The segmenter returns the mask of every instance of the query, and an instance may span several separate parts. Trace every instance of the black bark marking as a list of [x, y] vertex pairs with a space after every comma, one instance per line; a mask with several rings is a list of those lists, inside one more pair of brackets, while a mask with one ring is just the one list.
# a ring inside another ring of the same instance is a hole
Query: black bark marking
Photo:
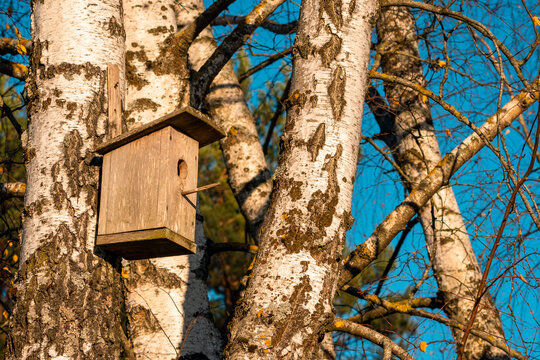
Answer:
[[338, 36], [331, 33], [329, 41], [322, 46], [319, 50], [319, 53], [321, 57], [322, 62], [325, 67], [329, 67], [331, 63], [335, 60], [337, 55], [340, 53], [342, 46], [342, 39]]
[[343, 23], [342, 12], [342, 0], [322, 0], [320, 6], [320, 18], [322, 18], [322, 13], [323, 11], [327, 13], [330, 20], [336, 27], [337, 29], [341, 28]]
[[311, 161], [315, 161], [319, 153], [320, 149], [324, 146], [325, 142], [325, 123], [321, 123], [313, 134], [310, 138], [307, 143], [307, 148], [311, 155]]
[[342, 66], [338, 66], [332, 75], [332, 80], [328, 88], [328, 93], [332, 110], [334, 116], [334, 120], [338, 121], [342, 119], [341, 118], [344, 106], [346, 101], [344, 100], [346, 77], [346, 73]]
[[[138, 90], [140, 90], [149, 83], [144, 77], [139, 74], [136, 67], [134, 63], [136, 60], [144, 64], [148, 61], [148, 59], [144, 50], [140, 50], [138, 51], [127, 51], [125, 60], [126, 74], [126, 80], [129, 86], [133, 86]], [[131, 45], [135, 47], [133, 43]]]

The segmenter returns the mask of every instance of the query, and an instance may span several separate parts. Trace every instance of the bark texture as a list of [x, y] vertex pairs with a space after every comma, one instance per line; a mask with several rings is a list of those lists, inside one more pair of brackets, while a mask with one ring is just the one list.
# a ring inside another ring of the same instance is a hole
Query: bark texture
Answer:
[[[228, 180], [242, 212], [249, 226], [251, 235], [256, 239], [267, 208], [272, 187], [271, 177], [259, 139], [254, 120], [248, 107], [231, 63], [227, 64], [214, 80], [205, 99], [205, 105], [212, 118], [223, 130], [228, 135], [220, 143], [228, 172]], [[210, 29], [206, 29], [199, 35], [190, 48], [189, 55], [190, 63], [193, 69], [198, 70], [213, 53], [218, 48]], [[183, 5], [183, 9], [191, 14], [178, 21], [181, 25], [194, 20], [198, 13], [204, 10], [203, 0], [195, 0]]]
[[124, 56], [124, 33], [121, 4], [120, 0], [103, 0], [90, 3], [81, 0], [32, 2], [32, 30], [33, 50], [30, 62], [32, 75], [27, 84], [30, 100], [28, 111], [30, 118], [26, 151], [27, 171], [27, 184], [23, 222], [21, 261], [16, 283], [17, 299], [12, 325], [11, 359], [120, 359], [125, 338], [121, 325], [122, 286], [120, 274], [94, 246], [95, 238], [99, 168], [93, 164], [94, 146], [106, 135], [107, 103], [106, 93], [107, 63], [116, 64], [123, 70]]
[[350, 210], [360, 137], [362, 108], [367, 81], [367, 70], [372, 28], [377, 8], [376, 1], [329, 1], [307, 0], [302, 3], [298, 34], [296, 40], [291, 93], [287, 121], [281, 144], [280, 163], [274, 177], [275, 185], [270, 206], [261, 229], [260, 248], [244, 297], [238, 305], [231, 327], [230, 339], [225, 354], [225, 359], [313, 359], [325, 334], [325, 326], [333, 319], [332, 304], [346, 232], [353, 222]]
[[[419, 210], [418, 216], [425, 234], [429, 254], [432, 260], [434, 273], [445, 304], [443, 309], [449, 318], [463, 324], [467, 324], [472, 310], [482, 275], [452, 188], [447, 186], [439, 190], [427, 204]], [[398, 84], [385, 83], [385, 90], [390, 112], [383, 114], [376, 110], [376, 117], [385, 141], [390, 148], [397, 164], [409, 178], [403, 181], [410, 192], [420, 183], [420, 181], [442, 160], [428, 103], [421, 100], [416, 91]], [[388, 7], [382, 9], [377, 24], [377, 34], [382, 48], [381, 65], [384, 73], [401, 77], [425, 87], [426, 83], [419, 58], [418, 43], [414, 20], [411, 11], [404, 7]], [[500, 339], [505, 339], [498, 310], [487, 293], [481, 311], [476, 318], [474, 327]], [[466, 359], [504, 359], [509, 357], [501, 350], [477, 338], [471, 337], [467, 343], [464, 354]], [[458, 329], [452, 328], [455, 340], [459, 342], [463, 333]]]
[[[214, 325], [208, 302], [206, 281], [207, 271], [206, 239], [203, 232], [201, 223], [197, 220], [196, 231], [197, 254], [127, 262], [124, 263], [127, 289], [126, 304], [131, 338], [135, 354], [142, 359], [219, 359], [222, 341]], [[152, 1], [142, 0], [130, 0], [124, 2], [126, 30], [127, 110], [127, 126], [131, 127], [154, 120], [181, 107], [186, 92], [187, 76], [184, 70], [187, 66], [178, 63], [187, 60], [178, 57], [178, 43], [174, 35], [177, 31], [176, 19], [179, 10], [173, 0]]]

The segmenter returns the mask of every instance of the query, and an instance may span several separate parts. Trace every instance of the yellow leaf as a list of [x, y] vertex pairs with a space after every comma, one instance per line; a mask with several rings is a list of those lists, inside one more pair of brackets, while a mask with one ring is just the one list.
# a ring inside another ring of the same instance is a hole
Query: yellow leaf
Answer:
[[423, 341], [421, 342], [420, 343], [419, 347], [422, 352], [426, 353], [427, 343]]
[[5, 27], [6, 30], [9, 30], [10, 29], [10, 25], [8, 24], [6, 24]]
[[540, 17], [536, 16], [538, 17], [533, 17], [533, 22], [535, 26], [540, 26]]
[[284, 219], [287, 219], [288, 215], [287, 213], [283, 213], [282, 218], [282, 219], [286, 220]]
[[238, 132], [239, 131], [235, 128], [233, 126], [230, 130], [231, 135], [233, 135], [233, 136], [237, 134]]
[[16, 48], [17, 52], [22, 55], [26, 55], [27, 54], [27, 50], [24, 45], [23, 45], [19, 43]]
[[344, 326], [344, 321], [340, 320], [339, 320], [335, 322], [335, 326], [336, 328], [340, 328]]
[[439, 67], [444, 67], [446, 66], [446, 62], [442, 60], [439, 60], [438, 63]]
[[18, 261], [18, 257], [15, 253], [15, 255], [13, 255], [13, 262], [17, 262]]
[[7, 257], [9, 253], [7, 249], [5, 249], [3, 255], [4, 253], [4, 257]]
[[265, 340], [265, 344], [268, 346], [272, 345], [271, 344], [271, 340], [270, 339], [266, 339], [268, 340]]
[[7, 319], [9, 316], [9, 314], [5, 309], [2, 314], [4, 317], [5, 318]]
[[257, 312], [257, 317], [260, 317], [264, 315], [264, 309], [262, 309]]
[[450, 130], [447, 128], [446, 127], [445, 132], [448, 137], [452, 137], [450, 136], [452, 135]]
[[125, 270], [126, 269], [122, 269], [122, 272], [121, 273], [123, 278], [128, 279], [129, 279], [129, 276]]
[[527, 280], [522, 276], [524, 275], [519, 274], [519, 278], [524, 282], [528, 284]]
[[19, 40], [22, 37], [19, 30], [15, 25], [13, 28], [13, 29], [15, 33], [15, 34]]
[[421, 102], [426, 103], [427, 103], [427, 96], [423, 94], [419, 94], [418, 97]]
[[9, 242], [9, 247], [13, 247], [13, 242]]

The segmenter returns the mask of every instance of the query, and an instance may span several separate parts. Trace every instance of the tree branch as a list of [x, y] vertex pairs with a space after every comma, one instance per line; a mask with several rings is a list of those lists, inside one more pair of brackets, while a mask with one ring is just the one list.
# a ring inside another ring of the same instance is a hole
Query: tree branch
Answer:
[[18, 54], [26, 55], [27, 53], [31, 52], [32, 48], [32, 44], [31, 40], [22, 38], [21, 39], [13, 38], [0, 38], [0, 55], [4, 55], [8, 54], [15, 55], [20, 55]]
[[11, 183], [0, 183], [0, 198], [12, 198], [10, 197], [22, 198], [24, 197], [26, 188], [26, 184], [22, 182], [15, 182]]
[[260, 25], [265, 21], [268, 16], [274, 12], [276, 8], [284, 2], [284, 0], [262, 0], [244, 19], [224, 41], [219, 46], [200, 69], [192, 76], [191, 87], [191, 105], [196, 108], [199, 107], [212, 82], [223, 67], [232, 57], [234, 53], [238, 50]]
[[264, 61], [248, 70], [242, 74], [238, 76], [238, 81], [241, 82], [250, 76], [261, 70], [267, 66], [271, 65], [272, 64], [276, 61], [292, 53], [292, 47], [287, 49], [282, 52], [279, 52], [269, 57]]
[[6, 59], [0, 58], [0, 74], [4, 74], [21, 80], [25, 80], [28, 75], [28, 69], [25, 65], [11, 61]]
[[514, 119], [540, 98], [540, 81], [536, 79], [532, 88], [523, 91], [512, 99], [494, 115], [487, 120], [478, 130], [482, 136], [474, 132], [443, 158], [437, 165], [402, 202], [402, 203], [389, 214], [366, 241], [358, 246], [343, 262], [343, 270], [340, 282], [341, 286], [347, 283], [371, 263], [388, 245], [392, 240], [407, 224], [422, 206], [442, 187], [447, 184], [452, 175], [478, 152], [485, 144], [482, 137], [492, 142], [498, 133], [510, 125]]
[[[276, 34], [282, 34], [282, 35], [295, 33], [297, 28], [297, 21], [292, 22], [283, 24], [270, 20], [266, 20], [259, 26]], [[212, 23], [213, 26], [217, 26], [238, 25], [245, 21], [245, 16], [227, 15], [216, 18]]]
[[[375, 295], [360, 292], [360, 297], [378, 306], [380, 306], [373, 311], [377, 311], [382, 308], [389, 312], [387, 314], [395, 313], [399, 313], [431, 319], [447, 326], [463, 330], [465, 326], [456, 321], [444, 317], [438, 314], [429, 312], [424, 310], [417, 309], [418, 306], [413, 306], [414, 300], [406, 300], [395, 302], [389, 302]], [[484, 340], [493, 346], [499, 348], [504, 351], [510, 356], [522, 360], [527, 360], [525, 356], [518, 352], [509, 348], [503, 340], [497, 338], [486, 332], [474, 329], [470, 329], [472, 334]], [[428, 304], [430, 300], [421, 299], [420, 297], [421, 302], [414, 304], [424, 303]], [[356, 316], [347, 320], [354, 321], [358, 319]], [[438, 302], [440, 306], [441, 300], [435, 300], [434, 304]]]
[[240, 242], [216, 243], [209, 243], [208, 252], [211, 256], [212, 255], [223, 252], [231, 252], [235, 251], [240, 252], [244, 252], [254, 254], [258, 251], [258, 246], [244, 243]]
[[[452, 115], [459, 121], [471, 128], [480, 138], [484, 143], [499, 159], [504, 168], [507, 170], [509, 177], [515, 187], [517, 183], [516, 176], [516, 172], [496, 147], [490, 143], [491, 140], [486, 138], [482, 133], [479, 128], [453, 106], [445, 101], [441, 95], [434, 94], [431, 90], [425, 88], [418, 84], [400, 77], [384, 73], [380, 73], [372, 70], [370, 70], [370, 76], [385, 81], [402, 85], [417, 91], [421, 94], [426, 96], [438, 103], [442, 107]], [[537, 227], [540, 231], [540, 219], [537, 215], [538, 211], [535, 213], [530, 204], [522, 189], [519, 189], [519, 193], [530, 216]], [[533, 205], [537, 208], [536, 204], [533, 199], [533, 196], [529, 193]], [[537, 83], [538, 78], [533, 82]], [[523, 187], [528, 191], [527, 187]]]
[[521, 67], [524, 63], [517, 60], [515, 56], [506, 47], [486, 26], [481, 23], [466, 16], [461, 12], [452, 11], [446, 7], [437, 6], [413, 0], [383, 0], [381, 3], [381, 7], [395, 6], [405, 6], [422, 9], [434, 13], [450, 17], [462, 21], [472, 27], [491, 40], [501, 51], [506, 57], [516, 72], [516, 73], [526, 88], [530, 85], [523, 75]]
[[385, 349], [390, 349], [392, 353], [400, 359], [405, 360], [416, 360], [403, 349], [388, 338], [374, 330], [362, 325], [350, 321], [345, 319], [335, 318], [331, 324], [327, 328], [328, 331], [339, 331], [344, 332], [361, 337]]
[[11, 109], [8, 105], [4, 103], [2, 99], [0, 99], [0, 103], [2, 103], [2, 110], [4, 115], [9, 119], [16, 131], [19, 137], [20, 138], [23, 132], [22, 128], [21, 127], [16, 118], [15, 118]]

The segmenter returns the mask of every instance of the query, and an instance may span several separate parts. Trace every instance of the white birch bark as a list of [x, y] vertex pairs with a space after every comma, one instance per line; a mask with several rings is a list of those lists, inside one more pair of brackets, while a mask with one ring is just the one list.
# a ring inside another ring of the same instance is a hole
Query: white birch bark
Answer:
[[[214, 80], [205, 99], [206, 106], [213, 119], [228, 136], [220, 142], [228, 172], [228, 180], [242, 212], [249, 226], [252, 236], [256, 239], [269, 201], [272, 183], [270, 174], [259, 139], [254, 119], [248, 107], [231, 63], [228, 63]], [[205, 29], [196, 39], [191, 46], [189, 52], [190, 64], [194, 70], [198, 70], [218, 47], [210, 29]], [[185, 25], [194, 20], [197, 15], [204, 10], [204, 5], [202, 0], [185, 1], [182, 5], [186, 16], [179, 17], [179, 25]]]
[[[419, 212], [419, 218], [425, 234], [429, 254], [432, 260], [434, 273], [445, 304], [443, 309], [449, 318], [465, 325], [469, 320], [482, 275], [473, 250], [464, 221], [451, 186], [447, 186], [438, 191], [433, 197]], [[409, 191], [416, 187], [420, 182], [441, 160], [441, 156], [428, 104], [420, 100], [416, 91], [397, 84], [385, 84], [385, 92], [391, 109], [387, 116], [376, 116], [387, 143], [392, 150], [397, 163], [408, 177], [410, 183], [404, 181]], [[387, 74], [399, 76], [425, 87], [425, 80], [422, 65], [419, 60], [418, 42], [413, 15], [408, 8], [400, 7], [382, 8], [377, 24], [377, 32], [380, 44], [384, 44], [381, 60], [382, 69]], [[476, 318], [474, 326], [504, 341], [504, 334], [498, 311], [489, 295], [485, 294], [481, 311]], [[465, 347], [464, 354], [466, 359], [503, 359], [508, 357], [502, 350], [494, 347], [478, 338], [471, 336]], [[452, 328], [455, 340], [459, 342], [462, 336], [462, 331]]]
[[283, 136], [280, 162], [274, 178], [276, 184], [269, 209], [261, 229], [260, 247], [245, 295], [238, 306], [232, 323], [230, 339], [225, 354], [225, 359], [311, 359], [319, 349], [319, 339], [324, 336], [326, 324], [332, 319], [332, 301], [335, 293], [346, 230], [352, 225], [351, 202], [360, 136], [362, 109], [367, 82], [367, 69], [372, 27], [377, 9], [376, 1], [327, 1], [307, 0], [302, 2], [295, 54], [287, 122]]
[[[180, 358], [219, 359], [223, 341], [214, 326], [209, 307], [206, 282], [206, 242], [201, 223], [197, 221], [196, 232], [197, 254], [127, 262], [124, 263], [128, 278], [126, 282], [127, 287], [126, 302], [130, 333], [135, 354], [141, 359], [175, 359]], [[186, 91], [187, 77], [178, 61], [187, 61], [178, 56], [176, 40], [173, 35], [177, 30], [175, 0], [150, 1], [146, 0], [127, 0], [124, 4], [126, 30], [127, 112], [127, 126], [132, 126], [153, 120], [173, 111], [182, 105]]]
[[106, 0], [94, 1], [71, 0], [67, 1], [32, 1], [32, 37], [31, 76], [27, 84], [30, 101], [28, 112], [30, 117], [27, 147], [27, 182], [20, 262], [16, 285], [17, 298], [12, 325], [11, 359], [116, 359], [120, 358], [125, 337], [121, 327], [121, 279], [119, 273], [94, 246], [95, 238], [99, 168], [92, 163], [95, 145], [106, 135], [107, 103], [107, 64], [116, 64], [123, 70], [124, 56], [124, 33], [121, 4], [120, 0]]

